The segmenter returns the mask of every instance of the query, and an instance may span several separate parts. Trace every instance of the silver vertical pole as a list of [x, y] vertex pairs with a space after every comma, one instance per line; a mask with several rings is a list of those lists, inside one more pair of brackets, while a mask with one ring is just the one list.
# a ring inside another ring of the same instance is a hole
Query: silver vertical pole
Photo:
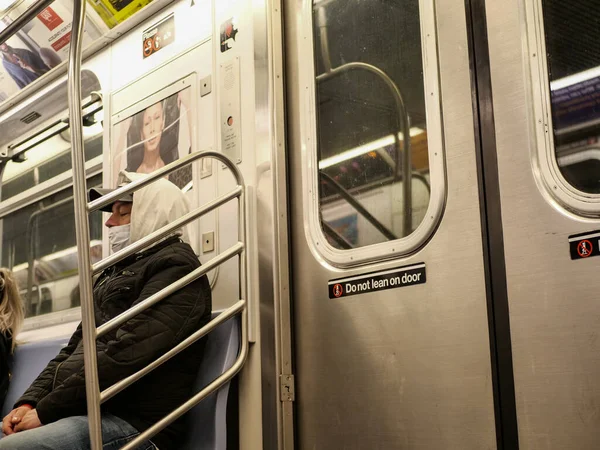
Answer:
[[77, 243], [82, 315], [85, 374], [88, 419], [89, 423], [91, 450], [100, 450], [102, 446], [100, 407], [100, 396], [97, 366], [96, 343], [96, 328], [93, 303], [92, 282], [92, 272], [90, 256], [89, 216], [87, 207], [84, 144], [81, 105], [81, 62], [82, 38], [84, 25], [86, 0], [74, 0], [74, 7], [71, 40], [69, 54], [68, 85], [68, 93], [71, 133], [71, 149], [73, 168], [73, 191], [75, 214], [76, 237]]

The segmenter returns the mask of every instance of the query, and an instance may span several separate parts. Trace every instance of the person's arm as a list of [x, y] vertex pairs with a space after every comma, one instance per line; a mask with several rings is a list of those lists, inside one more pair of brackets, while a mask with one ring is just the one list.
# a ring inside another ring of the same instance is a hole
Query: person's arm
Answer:
[[[198, 325], [198, 320], [204, 313], [211, 290], [205, 277], [163, 300], [122, 325], [117, 331], [113, 339], [98, 349], [98, 372], [101, 390], [130, 375], [143, 368], [190, 335]], [[69, 416], [86, 414], [84, 367], [82, 355], [77, 354], [78, 361], [69, 361], [69, 365], [76, 368], [70, 376], [59, 386], [37, 404], [37, 413], [42, 424], [47, 424]], [[196, 266], [189, 261], [173, 257], [160, 260], [148, 270], [149, 278], [134, 305], [149, 297], [180, 278], [190, 273]]]
[[24, 48], [17, 56], [19, 57], [22, 67], [40, 76], [47, 72], [49, 69], [38, 54]]
[[27, 404], [34, 407], [47, 395], [52, 391], [57, 370], [60, 364], [70, 357], [79, 344], [82, 339], [81, 323], [70, 339], [68, 345], [60, 351], [58, 355], [52, 360], [48, 364], [45, 368], [21, 397], [15, 404], [13, 408], [17, 408], [22, 405]]
[[27, 84], [27, 82], [21, 78], [21, 71], [23, 70], [17, 63], [13, 63], [3, 58], [3, 66], [13, 80], [17, 85], [19, 89], [23, 89]]
[[[56, 373], [60, 364], [66, 360], [74, 352], [82, 338], [81, 329], [81, 323], [72, 336], [67, 346], [61, 350], [57, 356], [52, 360], [40, 374], [23, 395], [15, 404], [12, 410], [3, 418], [2, 425], [2, 432], [6, 435], [14, 434], [17, 427], [24, 427], [21, 422], [30, 411], [35, 411], [35, 405], [41, 400], [52, 390]], [[27, 422], [28, 426], [33, 427], [28, 420]]]

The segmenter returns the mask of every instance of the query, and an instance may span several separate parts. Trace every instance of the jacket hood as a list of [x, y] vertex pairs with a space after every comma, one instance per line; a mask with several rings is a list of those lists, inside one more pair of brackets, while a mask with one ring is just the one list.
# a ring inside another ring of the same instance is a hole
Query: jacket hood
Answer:
[[[164, 178], [160, 178], [149, 185], [133, 193], [133, 204], [131, 214], [131, 226], [130, 243], [136, 242], [190, 212], [191, 208], [189, 202], [182, 191], [174, 184]], [[149, 175], [122, 171], [119, 176], [119, 182], [127, 183], [141, 179]], [[179, 235], [182, 240], [189, 243], [189, 234], [186, 227], [177, 230], [168, 236]]]

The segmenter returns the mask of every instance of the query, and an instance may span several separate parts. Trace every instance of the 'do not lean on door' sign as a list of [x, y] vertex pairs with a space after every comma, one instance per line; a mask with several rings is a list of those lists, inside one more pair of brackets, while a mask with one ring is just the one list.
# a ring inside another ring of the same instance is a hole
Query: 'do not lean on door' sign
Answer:
[[362, 294], [422, 284], [426, 283], [426, 267], [424, 263], [420, 263], [414, 265], [397, 268], [332, 280], [328, 282], [329, 298], [333, 299]]

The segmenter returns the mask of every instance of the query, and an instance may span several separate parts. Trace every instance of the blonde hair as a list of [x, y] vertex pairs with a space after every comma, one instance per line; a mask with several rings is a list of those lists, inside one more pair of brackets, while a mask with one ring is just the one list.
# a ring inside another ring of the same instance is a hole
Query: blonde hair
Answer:
[[17, 283], [10, 270], [4, 268], [0, 268], [0, 332], [12, 337], [12, 350], [16, 344], [16, 337], [20, 330], [24, 319], [24, 313], [22, 301]]

